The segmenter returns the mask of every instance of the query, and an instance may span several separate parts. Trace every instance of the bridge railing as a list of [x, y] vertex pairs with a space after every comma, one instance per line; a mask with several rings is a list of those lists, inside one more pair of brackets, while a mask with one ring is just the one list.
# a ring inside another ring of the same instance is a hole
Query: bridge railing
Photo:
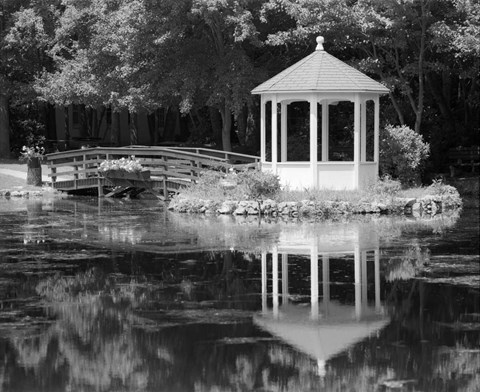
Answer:
[[226, 171], [232, 167], [239, 169], [258, 166], [259, 157], [242, 154], [198, 148], [157, 147], [143, 146], [129, 146], [127, 147], [98, 147], [52, 153], [47, 155], [47, 160], [50, 170], [49, 175], [54, 186], [60, 180], [73, 180], [76, 185], [76, 180], [95, 177], [103, 177], [98, 168], [104, 160], [111, 160], [123, 157], [135, 156], [146, 170], [149, 170], [152, 177], [158, 177], [160, 181], [178, 182], [179, 185], [184, 185], [190, 181], [195, 181], [201, 171], [212, 170]]

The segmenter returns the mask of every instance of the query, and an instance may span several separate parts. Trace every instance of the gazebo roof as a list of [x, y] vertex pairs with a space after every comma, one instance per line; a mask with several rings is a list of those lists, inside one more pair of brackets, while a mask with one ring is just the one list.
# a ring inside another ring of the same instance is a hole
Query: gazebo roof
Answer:
[[314, 52], [260, 85], [252, 90], [252, 94], [274, 93], [311, 92], [342, 92], [353, 93], [366, 92], [383, 94], [389, 92], [388, 88], [326, 52], [323, 48], [323, 37], [317, 37], [318, 46]]

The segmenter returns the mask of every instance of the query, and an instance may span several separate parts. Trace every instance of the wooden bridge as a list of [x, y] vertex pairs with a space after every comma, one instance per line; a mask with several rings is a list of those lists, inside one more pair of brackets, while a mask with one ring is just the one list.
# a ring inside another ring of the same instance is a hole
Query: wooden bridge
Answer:
[[[198, 179], [199, 174], [206, 170], [214, 170], [227, 172], [232, 167], [238, 170], [259, 166], [260, 157], [204, 148], [141, 146], [130, 146], [126, 147], [98, 147], [58, 152], [46, 155], [50, 171], [49, 175], [53, 188], [70, 193], [94, 193], [101, 197], [109, 197], [127, 194], [133, 196], [146, 190], [163, 199], [168, 199], [169, 194], [176, 193], [183, 187]], [[139, 161], [143, 168], [142, 172], [134, 173], [119, 171], [103, 172], [99, 170], [100, 164], [106, 160], [112, 160], [134, 156]]]

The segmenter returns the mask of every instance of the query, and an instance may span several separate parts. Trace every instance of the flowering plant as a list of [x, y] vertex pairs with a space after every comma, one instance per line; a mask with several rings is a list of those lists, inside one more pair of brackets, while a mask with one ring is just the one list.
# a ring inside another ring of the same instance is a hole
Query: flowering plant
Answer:
[[22, 148], [19, 159], [22, 161], [26, 161], [28, 162], [35, 158], [37, 158], [42, 159], [45, 153], [45, 148], [43, 147], [36, 146], [28, 147], [24, 145]]
[[113, 170], [119, 170], [128, 172], [133, 173], [142, 171], [143, 168], [138, 159], [135, 159], [135, 156], [130, 156], [132, 157], [124, 158], [125, 157], [115, 160], [106, 160], [102, 162], [99, 167], [99, 172], [105, 172]]

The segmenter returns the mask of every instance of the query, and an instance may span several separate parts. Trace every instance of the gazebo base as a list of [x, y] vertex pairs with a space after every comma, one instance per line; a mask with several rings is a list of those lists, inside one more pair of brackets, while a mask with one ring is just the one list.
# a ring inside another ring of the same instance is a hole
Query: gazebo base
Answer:
[[377, 181], [378, 164], [374, 162], [366, 162], [358, 164], [358, 174], [357, 176], [354, 162], [317, 162], [316, 182], [310, 162], [278, 162], [275, 166], [270, 162], [261, 162], [262, 171], [268, 171], [276, 173], [279, 176], [282, 186], [287, 187], [291, 190], [320, 189], [341, 190], [349, 190], [364, 189]]

